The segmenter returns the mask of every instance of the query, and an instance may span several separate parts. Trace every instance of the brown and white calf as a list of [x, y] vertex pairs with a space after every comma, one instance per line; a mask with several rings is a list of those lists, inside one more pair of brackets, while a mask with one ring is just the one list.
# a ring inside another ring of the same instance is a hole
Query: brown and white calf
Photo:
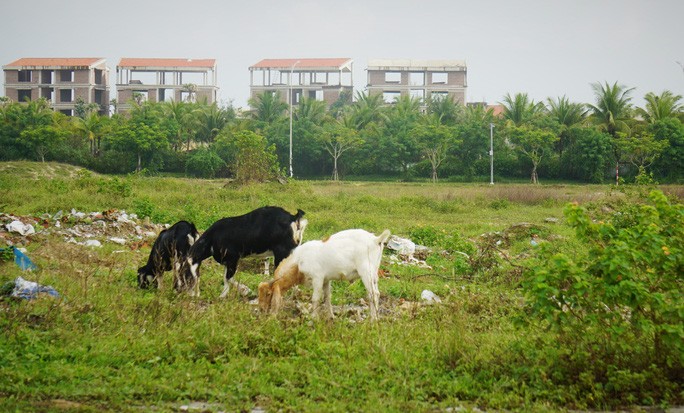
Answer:
[[294, 248], [300, 244], [308, 221], [302, 218], [305, 212], [298, 209], [296, 214], [291, 214], [282, 208], [267, 205], [240, 216], [223, 218], [210, 226], [194, 244], [190, 249], [186, 262], [182, 267], [176, 285], [176, 291], [190, 291], [191, 295], [199, 296], [200, 263], [211, 255], [217, 262], [225, 266], [224, 285], [221, 297], [225, 297], [229, 290], [230, 282], [236, 271], [239, 259], [252, 255], [273, 255], [275, 267], [292, 252]]
[[375, 321], [378, 316], [379, 299], [378, 272], [384, 246], [390, 235], [390, 231], [386, 230], [378, 236], [361, 229], [350, 229], [335, 234], [324, 240], [309, 241], [299, 246], [275, 269], [274, 280], [259, 284], [259, 305], [263, 311], [277, 312], [282, 305], [282, 294], [295, 285], [310, 282], [313, 288], [312, 303], [314, 315], [318, 315], [321, 297], [324, 301], [326, 316], [333, 318], [330, 284], [331, 280], [343, 280], [352, 281], [360, 277], [368, 294], [370, 318]]

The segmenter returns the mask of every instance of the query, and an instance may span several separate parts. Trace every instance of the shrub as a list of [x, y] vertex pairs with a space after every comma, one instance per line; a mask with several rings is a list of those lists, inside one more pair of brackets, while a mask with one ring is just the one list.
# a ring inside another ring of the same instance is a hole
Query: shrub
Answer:
[[207, 178], [212, 178], [216, 177], [221, 168], [225, 167], [225, 162], [212, 150], [205, 148], [200, 148], [192, 153], [188, 158], [186, 164], [186, 169], [187, 173], [196, 177]]
[[[559, 341], [575, 348], [570, 363], [580, 354], [589, 354], [588, 361], [582, 370], [589, 371], [595, 378], [607, 380], [609, 371], [599, 366], [609, 365], [616, 370], [637, 371], [655, 364], [667, 374], [675, 375], [683, 369], [682, 356], [684, 349], [684, 300], [681, 293], [681, 276], [684, 272], [684, 205], [671, 203], [660, 191], [652, 191], [646, 204], [628, 205], [608, 220], [595, 222], [583, 207], [571, 203], [564, 209], [568, 222], [575, 229], [578, 237], [588, 245], [588, 254], [575, 260], [562, 253], [542, 254], [542, 264], [531, 271], [531, 275], [524, 283], [531, 313], [554, 330]], [[601, 364], [597, 360], [611, 360]]]

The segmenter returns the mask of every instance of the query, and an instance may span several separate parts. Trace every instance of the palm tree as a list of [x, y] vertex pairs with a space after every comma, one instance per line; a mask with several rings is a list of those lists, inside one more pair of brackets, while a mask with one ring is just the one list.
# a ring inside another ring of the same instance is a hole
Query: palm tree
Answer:
[[567, 132], [571, 127], [582, 124], [586, 120], [587, 112], [583, 104], [573, 103], [565, 96], [556, 99], [555, 101], [550, 98], [547, 99], [548, 106], [547, 110], [550, 117], [558, 122], [561, 126], [561, 130], [559, 135], [558, 148], [559, 154], [562, 155], [567, 139]]
[[374, 94], [368, 95], [357, 91], [357, 100], [352, 105], [350, 111], [351, 119], [357, 130], [363, 129], [371, 123], [380, 123], [386, 119], [383, 109], [384, 104], [382, 94]]
[[616, 183], [619, 183], [619, 168], [621, 159], [621, 152], [620, 147], [617, 143], [618, 134], [630, 132], [629, 122], [631, 119], [631, 99], [630, 94], [634, 89], [619, 85], [615, 82], [611, 87], [606, 81], [605, 85], [598, 83], [594, 83], [591, 85], [594, 91], [596, 99], [596, 105], [587, 105], [591, 113], [590, 120], [597, 125], [602, 130], [610, 134], [613, 138], [614, 143], [613, 147], [616, 166]]
[[99, 152], [99, 144], [101, 136], [101, 126], [102, 124], [100, 115], [95, 112], [89, 112], [84, 118], [80, 117], [73, 117], [74, 127], [79, 134], [89, 141], [91, 155], [96, 156]]
[[631, 99], [630, 95], [634, 88], [628, 88], [615, 82], [611, 87], [606, 81], [605, 85], [598, 83], [594, 83], [591, 85], [596, 97], [596, 105], [586, 105], [591, 113], [590, 119], [604, 131], [615, 137], [617, 132], [629, 132], [630, 129], [628, 123], [631, 118]]
[[198, 141], [207, 142], [212, 142], [223, 128], [233, 120], [235, 119], [235, 113], [232, 107], [226, 108], [221, 108], [216, 103], [209, 105], [204, 105], [199, 108], [198, 117], [198, 124], [199, 126], [196, 137]]
[[680, 103], [682, 96], [680, 95], [673, 95], [673, 93], [669, 91], [665, 91], [659, 96], [649, 91], [645, 96], [646, 103], [644, 108], [637, 108], [636, 111], [647, 123], [652, 124], [665, 118], [676, 117], [684, 110], [684, 104]]
[[318, 101], [314, 99], [302, 98], [297, 108], [293, 114], [294, 119], [297, 121], [307, 120], [313, 124], [320, 125], [323, 123], [326, 116], [326, 103], [322, 101]]
[[519, 126], [530, 121], [545, 109], [543, 103], [539, 102], [536, 103], [528, 97], [527, 93], [519, 93], [511, 97], [509, 93], [505, 95], [502, 103], [500, 102], [504, 107], [503, 114], [504, 119], [511, 121], [515, 126]]
[[436, 97], [428, 100], [427, 109], [427, 113], [435, 116], [443, 125], [453, 125], [462, 117], [463, 111], [463, 106], [456, 102], [453, 96], [442, 96], [436, 95]]
[[249, 116], [254, 120], [269, 124], [274, 122], [279, 118], [283, 116], [288, 109], [288, 104], [281, 97], [280, 92], [272, 93], [268, 92], [258, 95], [254, 98], [249, 99], [249, 104], [253, 109], [249, 112]]

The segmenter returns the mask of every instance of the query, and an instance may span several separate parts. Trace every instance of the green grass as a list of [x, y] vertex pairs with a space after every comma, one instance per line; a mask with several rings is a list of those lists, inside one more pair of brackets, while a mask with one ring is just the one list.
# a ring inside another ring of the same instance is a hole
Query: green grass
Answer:
[[[217, 298], [222, 286], [222, 268], [209, 259], [202, 266], [202, 296], [198, 299], [171, 292], [168, 273], [161, 291], [141, 291], [136, 288], [135, 270], [146, 261], [149, 246], [137, 251], [109, 243], [99, 250], [66, 243], [60, 236], [38, 234], [28, 239], [27, 252], [41, 270], [26, 275], [11, 263], [0, 263], [0, 283], [22, 276], [56, 288], [63, 299], [44, 298], [31, 301], [1, 300], [0, 310], [0, 411], [173, 411], [190, 402], [205, 402], [207, 411], [249, 411], [257, 406], [270, 411], [440, 411], [455, 407], [533, 411], [550, 411], [589, 407], [604, 408], [624, 405], [627, 396], [601, 392], [591, 384], [553, 379], [558, 359], [568, 356], [550, 334], [518, 320], [525, 317], [519, 269], [534, 252], [526, 232], [510, 236], [502, 250], [510, 260], [496, 258], [494, 264], [465, 272], [456, 253], [441, 253], [447, 242], [480, 242], [482, 233], [505, 232], [518, 223], [528, 223], [546, 241], [566, 251], [583, 249], [563, 220], [562, 207], [573, 199], [589, 206], [625, 202], [629, 196], [604, 186], [555, 186], [355, 182], [295, 181], [286, 185], [266, 184], [243, 187], [225, 186], [225, 181], [147, 177], [107, 177], [76, 170], [66, 175], [52, 173], [67, 166], [12, 162], [0, 168], [0, 212], [37, 216], [75, 209], [86, 212], [115, 208], [150, 216], [153, 222], [172, 223], [180, 219], [192, 219], [202, 231], [220, 217], [241, 214], [263, 205], [279, 205], [291, 211], [302, 208], [310, 222], [304, 240], [316, 239], [346, 228], [361, 227], [377, 233], [386, 227], [403, 238], [419, 232], [435, 236], [434, 253], [427, 259], [432, 269], [390, 264], [387, 253], [381, 267], [381, 320], [374, 325], [365, 320], [365, 309], [358, 306], [366, 294], [361, 283], [333, 283], [333, 300], [338, 316], [331, 322], [312, 320], [305, 311], [312, 292], [306, 286], [287, 294], [285, 310], [277, 316], [265, 316], [241, 297]], [[649, 399], [636, 399], [633, 404], [668, 404], [682, 401], [681, 385], [664, 380]], [[255, 263], [243, 262], [236, 279], [254, 290], [265, 277], [257, 273]], [[443, 305], [418, 306], [422, 289], [430, 289], [442, 298]], [[559, 223], [548, 223], [545, 218], [558, 218]]]

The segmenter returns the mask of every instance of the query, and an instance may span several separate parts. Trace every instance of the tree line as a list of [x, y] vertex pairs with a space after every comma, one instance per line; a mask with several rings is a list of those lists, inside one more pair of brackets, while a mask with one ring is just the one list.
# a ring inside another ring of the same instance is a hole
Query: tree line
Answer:
[[243, 112], [232, 107], [202, 102], [134, 102], [128, 113], [100, 116], [97, 106], [78, 103], [73, 118], [51, 110], [45, 99], [18, 103], [0, 97], [0, 160], [28, 159], [71, 163], [104, 173], [178, 173], [199, 177], [228, 177], [243, 181], [274, 179], [288, 175], [291, 158], [295, 177], [341, 179], [346, 176], [374, 176], [390, 179], [446, 179], [458, 181], [483, 181], [490, 177], [490, 140], [493, 136], [494, 172], [497, 179], [548, 179], [595, 183], [644, 178], [664, 182], [684, 181], [684, 108], [681, 96], [668, 91], [645, 94], [643, 108], [632, 104], [634, 88], [609, 82], [592, 84], [595, 97], [594, 104], [571, 102], [566, 96], [535, 102], [526, 93], [506, 94], [501, 101], [503, 112], [495, 116], [493, 109], [478, 105], [465, 106], [447, 96], [425, 102], [405, 95], [386, 105], [381, 95], [343, 93], [334, 104], [303, 98], [292, 112], [292, 147], [290, 143], [290, 105], [277, 93], [266, 93], [249, 100], [250, 109]]

